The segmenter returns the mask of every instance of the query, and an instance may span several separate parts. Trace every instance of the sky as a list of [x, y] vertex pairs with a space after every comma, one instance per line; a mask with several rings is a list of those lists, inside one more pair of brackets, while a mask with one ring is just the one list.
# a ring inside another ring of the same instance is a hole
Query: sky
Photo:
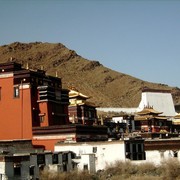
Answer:
[[130, 75], [145, 81], [164, 84], [180, 88], [180, 0], [0, 0], [0, 45], [4, 45], [16, 42], [21, 42], [25, 43], [36, 42], [62, 43], [68, 48], [75, 51], [85, 59], [98, 61], [103, 65], [113, 70]]

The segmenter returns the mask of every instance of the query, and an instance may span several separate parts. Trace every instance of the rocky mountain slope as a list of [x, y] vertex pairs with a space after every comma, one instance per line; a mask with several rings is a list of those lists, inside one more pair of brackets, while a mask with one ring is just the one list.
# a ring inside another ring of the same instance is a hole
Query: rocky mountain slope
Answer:
[[28, 64], [31, 69], [44, 69], [47, 73], [47, 74], [55, 76], [57, 71], [58, 77], [62, 77], [63, 87], [68, 88], [74, 87], [83, 93], [91, 97], [90, 101], [94, 102], [97, 106], [104, 107], [137, 107], [140, 101], [142, 88], [146, 87], [151, 88], [161, 89], [172, 90], [174, 100], [175, 104], [180, 104], [180, 89], [176, 87], [169, 87], [168, 85], [152, 83], [141, 80], [123, 73], [117, 72], [105, 67], [97, 61], [92, 61], [85, 59], [79, 55], [74, 51], [67, 48], [62, 44], [58, 43], [56, 44], [36, 42], [34, 43], [22, 43], [17, 42], [7, 45], [0, 46], [0, 62], [6, 62], [13, 58], [13, 60], [17, 62], [22, 63], [24, 67]]

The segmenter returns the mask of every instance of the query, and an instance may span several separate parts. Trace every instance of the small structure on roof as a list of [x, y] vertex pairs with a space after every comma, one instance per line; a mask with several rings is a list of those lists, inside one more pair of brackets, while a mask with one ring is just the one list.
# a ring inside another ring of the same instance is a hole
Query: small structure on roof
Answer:
[[138, 108], [137, 107], [137, 111], [141, 111], [146, 106], [152, 106], [158, 111], [162, 112], [162, 115], [166, 116], [170, 118], [174, 116], [176, 114], [174, 105], [171, 92], [170, 90], [155, 89], [151, 89], [146, 87], [142, 90], [141, 99], [141, 101]]
[[89, 100], [89, 97], [81, 93], [77, 90], [74, 88], [69, 91], [69, 100], [70, 104], [68, 108], [69, 114], [69, 121], [72, 123], [84, 124], [88, 125], [92, 125], [95, 123], [97, 123], [97, 115], [96, 106], [92, 103], [87, 101], [88, 98]]
[[143, 110], [136, 113], [137, 114], [134, 119], [135, 121], [135, 129], [144, 132], [165, 132], [169, 131], [169, 121], [167, 121], [167, 117], [163, 116], [161, 116], [159, 115], [163, 113], [158, 111], [157, 111], [152, 107], [154, 106], [145, 106]]

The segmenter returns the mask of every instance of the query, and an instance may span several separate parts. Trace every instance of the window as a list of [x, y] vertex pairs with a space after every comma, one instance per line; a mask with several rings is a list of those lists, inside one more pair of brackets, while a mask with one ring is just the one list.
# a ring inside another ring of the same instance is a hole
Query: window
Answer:
[[91, 111], [87, 112], [89, 113], [89, 116], [87, 117], [91, 118], [92, 116]]
[[67, 162], [68, 160], [68, 154], [66, 153], [62, 155], [62, 158], [63, 162]]
[[146, 156], [144, 148], [144, 141], [142, 140], [128, 140], [126, 141], [125, 142], [125, 155], [127, 159], [134, 160], [145, 160], [146, 158]]
[[133, 153], [136, 153], [136, 144], [132, 144], [133, 149]]
[[60, 90], [56, 90], [55, 93], [56, 98], [57, 100], [61, 100], [61, 91]]
[[37, 163], [38, 165], [43, 164], [45, 164], [45, 158], [44, 154], [38, 154], [37, 157]]
[[58, 154], [53, 154], [53, 164], [58, 164]]
[[44, 116], [39, 116], [41, 124], [42, 123], [44, 122]]
[[20, 97], [20, 93], [19, 86], [15, 86], [14, 89], [14, 98], [19, 98]]
[[34, 86], [33, 85], [31, 89], [32, 95], [34, 98], [37, 94], [36, 95], [37, 90], [38, 89]]
[[178, 151], [173, 151], [173, 155], [174, 157], [178, 157]]
[[19, 163], [15, 163], [14, 166], [14, 176], [21, 176], [21, 165]]
[[88, 170], [88, 164], [84, 164], [84, 167], [83, 168], [85, 171]]
[[93, 147], [93, 153], [97, 153], [97, 147]]
[[65, 163], [63, 163], [63, 171], [67, 172], [67, 164]]
[[30, 166], [29, 168], [29, 172], [30, 176], [34, 176], [34, 166]]
[[138, 152], [142, 152], [142, 144], [138, 144]]

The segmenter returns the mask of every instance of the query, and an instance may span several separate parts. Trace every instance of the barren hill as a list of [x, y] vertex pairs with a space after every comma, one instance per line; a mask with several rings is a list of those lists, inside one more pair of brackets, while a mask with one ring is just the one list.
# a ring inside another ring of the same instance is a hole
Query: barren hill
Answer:
[[105, 67], [97, 61], [92, 61], [85, 59], [79, 55], [74, 51], [67, 48], [62, 44], [58, 43], [56, 44], [36, 42], [34, 43], [22, 43], [17, 42], [7, 45], [0, 46], [0, 62], [5, 62], [9, 61], [11, 57], [17, 62], [22, 63], [25, 67], [27, 63], [31, 69], [43, 68], [48, 74], [55, 76], [57, 71], [58, 76], [62, 78], [63, 87], [66, 88], [74, 87], [83, 93], [91, 97], [90, 101], [92, 101], [97, 105], [103, 107], [137, 107], [140, 101], [142, 88], [144, 87], [160, 89], [172, 90], [174, 100], [175, 104], [179, 104], [180, 100], [180, 89], [176, 87], [169, 87], [168, 85], [152, 83], [141, 80], [123, 73], [117, 72]]

